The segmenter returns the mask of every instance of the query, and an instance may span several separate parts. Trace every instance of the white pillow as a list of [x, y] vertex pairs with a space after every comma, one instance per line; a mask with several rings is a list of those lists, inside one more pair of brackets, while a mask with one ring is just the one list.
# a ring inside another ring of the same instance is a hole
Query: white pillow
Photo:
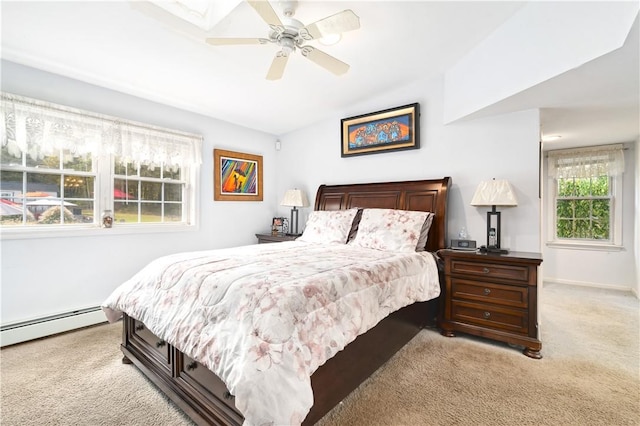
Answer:
[[314, 211], [309, 215], [304, 232], [297, 240], [307, 242], [329, 244], [345, 244], [350, 232], [354, 218], [359, 210], [356, 208], [345, 210]]
[[387, 251], [402, 252], [415, 252], [422, 229], [430, 212], [387, 209], [364, 209], [355, 238], [349, 243], [355, 246]]

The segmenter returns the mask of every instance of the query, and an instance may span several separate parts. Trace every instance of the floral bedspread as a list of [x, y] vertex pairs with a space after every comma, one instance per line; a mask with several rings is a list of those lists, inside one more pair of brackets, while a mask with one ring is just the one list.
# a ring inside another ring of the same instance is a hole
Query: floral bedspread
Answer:
[[348, 245], [324, 245], [293, 241], [274, 244], [263, 244], [226, 249], [176, 254], [156, 259], [115, 290], [102, 305], [109, 321], [116, 321], [123, 312], [143, 322], [149, 330], [216, 373], [235, 397], [235, 405], [245, 416], [245, 424], [260, 425], [266, 424], [283, 425], [301, 424], [313, 404], [310, 376], [320, 366], [358, 336], [371, 328], [390, 313], [414, 302], [429, 300], [439, 295], [438, 273], [433, 255], [427, 252], [413, 253], [396, 253], [352, 247]]

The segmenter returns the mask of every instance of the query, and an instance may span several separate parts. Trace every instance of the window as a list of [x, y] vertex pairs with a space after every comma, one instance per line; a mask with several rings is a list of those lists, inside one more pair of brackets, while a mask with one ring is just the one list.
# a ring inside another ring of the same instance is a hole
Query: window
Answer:
[[75, 225], [93, 222], [95, 203], [95, 189], [96, 175], [93, 169], [93, 161], [91, 156], [85, 155], [74, 157], [63, 151], [55, 152], [40, 159], [33, 159], [22, 152], [17, 158], [9, 154], [5, 145], [0, 152], [1, 157], [0, 164], [1, 207], [0, 226], [43, 225]]
[[191, 225], [195, 216], [193, 210], [198, 168], [201, 161], [201, 136], [194, 135], [42, 102], [2, 92], [0, 168], [0, 226], [4, 232], [18, 230], [100, 228], [102, 211], [113, 210], [116, 226], [148, 225]]
[[556, 151], [549, 151], [549, 174], [554, 182], [552, 193], [553, 201], [553, 217], [549, 240], [556, 243], [581, 244], [621, 245], [621, 178], [624, 167], [623, 149], [621, 145], [599, 147]]
[[183, 179], [179, 168], [173, 169], [166, 167], [152, 167], [124, 162], [117, 158], [114, 170], [114, 209], [115, 221], [119, 223], [182, 222], [184, 219], [183, 194], [186, 183]]
[[556, 217], [556, 238], [561, 239], [575, 239], [610, 240], [610, 222], [613, 199], [610, 189], [612, 185], [609, 176], [600, 176], [592, 178], [557, 178]]

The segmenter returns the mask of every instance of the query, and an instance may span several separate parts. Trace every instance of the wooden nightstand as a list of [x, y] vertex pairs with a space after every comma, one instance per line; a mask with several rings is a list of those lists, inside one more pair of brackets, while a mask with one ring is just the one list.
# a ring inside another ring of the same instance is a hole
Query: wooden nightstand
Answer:
[[275, 243], [277, 242], [292, 241], [299, 237], [297, 236], [292, 236], [281, 233], [275, 234], [267, 233], [269, 234], [255, 234], [258, 239], [258, 244], [267, 243]]
[[437, 253], [444, 259], [445, 269], [445, 294], [442, 302], [439, 326], [443, 335], [453, 337], [456, 331], [493, 339], [526, 347], [522, 353], [532, 358], [541, 359], [541, 342], [538, 338], [537, 309], [537, 270], [542, 260], [540, 253], [515, 252], [499, 255], [474, 252], [450, 250], [442, 250]]

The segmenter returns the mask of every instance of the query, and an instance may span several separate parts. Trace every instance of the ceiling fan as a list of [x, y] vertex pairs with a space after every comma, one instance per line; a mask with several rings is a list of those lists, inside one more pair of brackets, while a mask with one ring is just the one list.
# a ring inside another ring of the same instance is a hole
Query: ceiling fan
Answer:
[[267, 38], [207, 38], [206, 42], [213, 45], [231, 45], [274, 44], [280, 48], [272, 62], [266, 77], [269, 80], [278, 80], [282, 77], [290, 54], [299, 49], [303, 57], [308, 59], [336, 75], [341, 75], [348, 71], [349, 65], [326, 53], [314, 47], [303, 44], [308, 41], [320, 39], [328, 35], [332, 35], [358, 29], [360, 25], [359, 18], [352, 10], [348, 9], [317, 21], [306, 26], [299, 21], [293, 18], [298, 1], [280, 1], [285, 18], [281, 21], [269, 1], [251, 0], [246, 0], [269, 26], [270, 30]]

